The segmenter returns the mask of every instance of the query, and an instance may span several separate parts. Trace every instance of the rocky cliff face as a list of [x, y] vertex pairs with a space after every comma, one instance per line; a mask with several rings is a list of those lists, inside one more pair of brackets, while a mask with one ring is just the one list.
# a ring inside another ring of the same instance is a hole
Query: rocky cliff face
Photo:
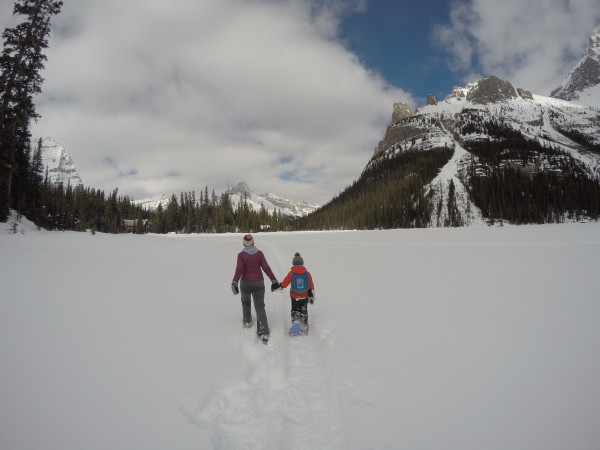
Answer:
[[478, 105], [485, 105], [519, 98], [533, 99], [531, 92], [521, 89], [515, 89], [509, 81], [503, 80], [495, 76], [491, 76], [469, 84], [465, 87], [455, 87], [450, 95], [446, 99], [446, 103], [452, 99], [464, 99], [469, 102]]
[[589, 45], [583, 57], [571, 72], [567, 76], [561, 85], [551, 93], [551, 97], [567, 100], [586, 105], [600, 108], [600, 26], [594, 32], [590, 39]]

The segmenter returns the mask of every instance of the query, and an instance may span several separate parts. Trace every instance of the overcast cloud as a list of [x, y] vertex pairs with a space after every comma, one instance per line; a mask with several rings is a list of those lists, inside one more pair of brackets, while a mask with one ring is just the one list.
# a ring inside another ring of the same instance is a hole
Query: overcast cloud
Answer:
[[435, 36], [438, 42], [446, 48], [451, 56], [450, 64], [455, 70], [465, 73], [464, 82], [477, 80], [483, 76], [494, 75], [509, 80], [515, 85], [542, 95], [547, 95], [562, 82], [567, 74], [581, 58], [587, 48], [592, 31], [600, 24], [600, 0], [504, 0], [500, 2], [489, 0], [472, 0], [455, 2], [447, 25], [436, 29]]
[[62, 13], [54, 18], [42, 95], [36, 99], [42, 119], [33, 128], [34, 136], [50, 136], [69, 151], [87, 186], [111, 190], [118, 186], [119, 192], [136, 198], [210, 188], [220, 191], [245, 179], [256, 192], [271, 192], [297, 200], [325, 202], [357, 178], [389, 122], [394, 100], [413, 101], [407, 93], [388, 85], [381, 77], [365, 68], [335, 37], [342, 8], [360, 8], [362, 2], [258, 1], [236, 0], [126, 0], [79, 0], [64, 2]]
[[[365, 10], [371, 0], [126, 0], [65, 0], [62, 13], [54, 18], [42, 95], [35, 99], [41, 119], [32, 129], [33, 137], [50, 136], [67, 149], [87, 186], [119, 192], [136, 198], [203, 189], [205, 185], [219, 192], [244, 179], [256, 192], [271, 192], [296, 200], [324, 203], [357, 179], [390, 121], [393, 103], [402, 100], [416, 107], [408, 86], [392, 87], [377, 73], [368, 69], [338, 38], [339, 22], [345, 14]], [[476, 0], [455, 4], [447, 26], [436, 29], [435, 38], [448, 50], [452, 64], [470, 82], [482, 75], [495, 74], [536, 93], [548, 94], [584, 52], [590, 32], [599, 22], [600, 0], [563, 1], [559, 0]], [[13, 26], [16, 19], [10, 17], [14, 0], [0, 0], [0, 26]], [[411, 45], [390, 40], [386, 45]]]

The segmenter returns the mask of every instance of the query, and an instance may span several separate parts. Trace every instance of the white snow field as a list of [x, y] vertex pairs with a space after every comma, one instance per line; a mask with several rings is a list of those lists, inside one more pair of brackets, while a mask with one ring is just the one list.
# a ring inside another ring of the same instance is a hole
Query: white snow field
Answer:
[[289, 294], [268, 292], [266, 301], [272, 335], [268, 346], [258, 342], [252, 331], [242, 329], [240, 298], [229, 289], [243, 235], [113, 235], [39, 231], [26, 223], [19, 226], [25, 233], [9, 234], [5, 223], [0, 228], [0, 448], [10, 450], [346, 449], [467, 450], [598, 450], [600, 441], [600, 223], [512, 227], [255, 234], [256, 246], [263, 250], [279, 280], [288, 272], [294, 252], [300, 251], [315, 280], [317, 300], [310, 308], [311, 335], [288, 337]]

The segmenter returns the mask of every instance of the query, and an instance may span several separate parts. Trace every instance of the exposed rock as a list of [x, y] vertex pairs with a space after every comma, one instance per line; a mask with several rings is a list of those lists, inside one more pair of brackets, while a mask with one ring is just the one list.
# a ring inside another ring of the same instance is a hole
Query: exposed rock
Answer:
[[446, 100], [449, 100], [453, 98], [461, 99], [465, 99], [468, 89], [474, 85], [468, 83], [467, 87], [454, 86], [452, 91], [446, 98]]
[[466, 99], [472, 103], [485, 105], [490, 103], [494, 103], [505, 100], [513, 99], [518, 97], [517, 91], [510, 82], [501, 79], [495, 76], [491, 76], [478, 82], [467, 92]]
[[436, 105], [438, 104], [438, 100], [434, 95], [430, 94], [428, 94], [427, 99], [427, 105]]
[[387, 127], [385, 135], [374, 150], [374, 155], [377, 155], [388, 149], [389, 147], [402, 140], [421, 134], [422, 130], [415, 128], [404, 126], [397, 126], [406, 119], [414, 115], [416, 112], [405, 103], [399, 102], [393, 104], [393, 110], [391, 124]]
[[406, 118], [412, 116], [415, 112], [406, 103], [398, 102], [399, 103], [394, 103], [393, 108], [392, 119], [391, 123], [393, 124], [397, 123]]
[[387, 127], [384, 138], [380, 141], [378, 146], [374, 150], [374, 157], [384, 152], [399, 142], [403, 142], [415, 138], [419, 138], [426, 134], [427, 129], [404, 124], [402, 125], [391, 125]]
[[517, 92], [520, 97], [524, 99], [533, 100], [533, 94], [529, 91], [525, 90], [521, 88], [517, 88]]

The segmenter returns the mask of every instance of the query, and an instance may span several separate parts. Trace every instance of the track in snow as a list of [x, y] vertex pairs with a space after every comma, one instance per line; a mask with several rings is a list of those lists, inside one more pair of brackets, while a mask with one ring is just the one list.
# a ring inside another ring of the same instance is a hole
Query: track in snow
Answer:
[[[307, 336], [289, 337], [288, 332], [290, 321], [290, 301], [286, 290], [282, 293], [266, 294], [267, 311], [271, 333], [269, 344], [265, 346], [256, 339], [254, 329], [238, 330], [235, 337], [236, 346], [245, 362], [245, 372], [239, 381], [213, 385], [207, 395], [199, 401], [193, 401], [181, 410], [190, 422], [202, 428], [211, 430], [213, 448], [230, 450], [253, 449], [275, 450], [328, 449], [341, 449], [344, 443], [338, 398], [340, 393], [329, 354], [335, 344], [333, 324], [320, 324], [314, 309], [309, 306], [311, 333]], [[282, 258], [276, 248], [265, 245], [273, 271], [277, 274], [287, 274], [287, 265], [282, 263]]]

